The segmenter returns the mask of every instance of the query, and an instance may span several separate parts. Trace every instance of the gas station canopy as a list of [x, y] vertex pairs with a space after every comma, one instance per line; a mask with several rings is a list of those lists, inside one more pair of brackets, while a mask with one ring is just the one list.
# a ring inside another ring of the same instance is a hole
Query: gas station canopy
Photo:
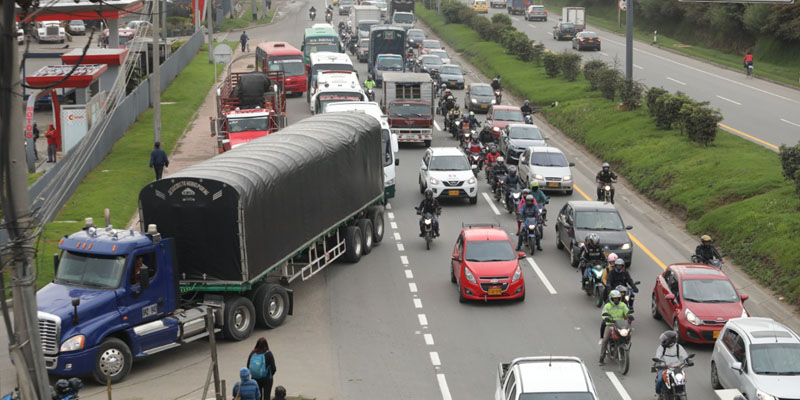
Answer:
[[[87, 0], [56, 0], [53, 2], [42, 2], [42, 10], [33, 18], [27, 21], [56, 21], [79, 20], [118, 19], [128, 14], [137, 12], [143, 9], [144, 4], [144, 0], [106, 0], [94, 3]], [[22, 10], [19, 6], [15, 6], [17, 19], [21, 17]]]
[[123, 63], [128, 53], [128, 49], [96, 48], [91, 48], [87, 50], [86, 54], [81, 61], [81, 56], [83, 53], [83, 49], [77, 48], [65, 53], [61, 57], [63, 63], [69, 65], [76, 65], [80, 59], [82, 64], [105, 64], [113, 66], [118, 66]]
[[[86, 88], [99, 78], [108, 67], [104, 64], [98, 65], [82, 65], [78, 66], [72, 75], [68, 78], [53, 88]], [[42, 68], [34, 74], [27, 76], [26, 81], [28, 85], [42, 87], [48, 86], [60, 81], [73, 69], [74, 65], [58, 65], [54, 66], [47, 66]]]

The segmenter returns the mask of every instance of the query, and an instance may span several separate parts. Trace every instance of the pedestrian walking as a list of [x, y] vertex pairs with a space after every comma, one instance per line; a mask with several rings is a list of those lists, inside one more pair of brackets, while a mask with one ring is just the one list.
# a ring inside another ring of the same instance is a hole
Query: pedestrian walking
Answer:
[[169, 162], [168, 158], [166, 154], [160, 147], [160, 142], [154, 142], [154, 148], [151, 153], [150, 158], [150, 167], [154, 168], [156, 180], [160, 180], [162, 176], [163, 169], [169, 166]]
[[270, 0], [265, 0], [265, 3], [268, 10], [271, 10], [271, 5], [272, 1]]
[[244, 52], [246, 48], [247, 43], [249, 39], [248, 34], [247, 36], [246, 31], [243, 31], [241, 37], [240, 35], [241, 51], [243, 51]]
[[261, 398], [265, 400], [268, 399], [272, 390], [273, 381], [273, 377], [277, 370], [273, 354], [270, 352], [267, 341], [263, 336], [257, 340], [256, 345], [248, 357], [247, 364], [253, 378], [258, 383], [261, 393]]
[[246, 368], [240, 368], [240, 381], [234, 384], [233, 391], [234, 400], [257, 400], [261, 399], [259, 390], [258, 383], [250, 377], [250, 371]]
[[39, 130], [36, 122], [34, 122], [32, 127], [33, 149], [35, 157], [36, 162], [37, 161], [39, 160], [37, 146], [36, 148], [36, 143], [40, 136], [40, 130]]
[[48, 143], [47, 149], [48, 161], [46, 162], [52, 163], [56, 162], [57, 143], [58, 143], [57, 137], [57, 133], [53, 125], [54, 124], [49, 124], [48, 129], [45, 135], [47, 139], [47, 145]]
[[280, 385], [276, 387], [275, 392], [275, 396], [272, 400], [286, 400], [286, 390], [282, 385], [281, 387]]

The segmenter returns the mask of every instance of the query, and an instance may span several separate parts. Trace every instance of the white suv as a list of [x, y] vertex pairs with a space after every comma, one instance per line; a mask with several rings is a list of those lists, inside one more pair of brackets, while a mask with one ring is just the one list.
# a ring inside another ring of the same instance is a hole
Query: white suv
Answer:
[[711, 383], [714, 389], [727, 388], [740, 390], [748, 399], [757, 400], [800, 399], [800, 336], [785, 326], [769, 318], [735, 318], [727, 321], [714, 346], [711, 364]]
[[455, 147], [433, 147], [427, 149], [421, 163], [419, 177], [420, 192], [423, 193], [428, 188], [432, 189], [435, 198], [468, 198], [471, 204], [476, 204], [478, 199], [477, 182], [475, 175], [465, 154], [459, 149]]

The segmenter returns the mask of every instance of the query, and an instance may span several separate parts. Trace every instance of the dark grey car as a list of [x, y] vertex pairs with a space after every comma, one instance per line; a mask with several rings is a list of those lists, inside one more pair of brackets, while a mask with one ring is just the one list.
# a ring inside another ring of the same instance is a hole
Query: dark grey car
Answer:
[[460, 66], [452, 64], [445, 64], [440, 67], [439, 72], [439, 85], [443, 85], [448, 88], [460, 89], [464, 89], [465, 85], [465, 79], [463, 71]]
[[608, 251], [615, 253], [625, 261], [627, 267], [631, 266], [633, 246], [627, 232], [633, 227], [624, 225], [622, 219], [614, 205], [608, 203], [593, 201], [569, 201], [559, 212], [556, 223], [556, 243], [559, 250], [569, 246], [570, 262], [573, 267], [577, 267], [579, 263], [580, 251], [583, 246], [585, 237], [592, 233], [598, 234], [601, 247], [608, 247]]
[[409, 29], [407, 32], [407, 37], [408, 45], [413, 48], [418, 48], [426, 38], [424, 31], [420, 29]]
[[496, 103], [496, 99], [492, 88], [489, 84], [479, 83], [474, 83], [467, 87], [464, 100], [464, 106], [467, 111], [470, 111], [487, 113], [490, 107]]
[[516, 124], [508, 124], [502, 131], [499, 141], [499, 150], [506, 158], [506, 162], [510, 164], [517, 164], [520, 156], [528, 147], [535, 146], [546, 146], [546, 141], [548, 138], [544, 136], [542, 132], [536, 125], [526, 124]]
[[440, 68], [444, 65], [442, 61], [438, 56], [432, 55], [424, 55], [418, 58], [416, 72], [423, 72], [430, 73], [435, 71], [438, 72]]
[[565, 22], [561, 22], [554, 26], [553, 33], [553, 39], [560, 41], [566, 39], [572, 39], [576, 35], [577, 31], [576, 26], [572, 23]]

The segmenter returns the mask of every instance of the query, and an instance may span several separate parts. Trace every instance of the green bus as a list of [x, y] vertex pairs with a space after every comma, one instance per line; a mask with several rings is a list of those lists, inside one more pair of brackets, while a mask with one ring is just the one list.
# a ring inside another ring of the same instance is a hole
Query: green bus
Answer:
[[337, 33], [331, 25], [321, 23], [314, 25], [310, 28], [305, 29], [303, 43], [301, 49], [304, 55], [304, 61], [307, 68], [310, 63], [309, 54], [322, 51], [329, 52], [337, 52], [344, 53], [344, 47]]

